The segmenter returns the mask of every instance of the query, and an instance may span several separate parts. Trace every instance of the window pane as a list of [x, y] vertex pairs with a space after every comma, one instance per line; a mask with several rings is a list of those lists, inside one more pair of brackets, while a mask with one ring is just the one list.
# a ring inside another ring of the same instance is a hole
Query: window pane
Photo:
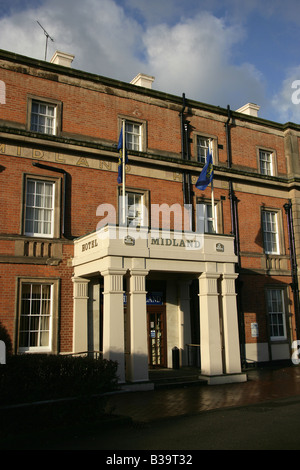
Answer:
[[33, 101], [32, 104], [32, 110], [34, 113], [38, 113], [39, 111], [39, 106], [38, 102]]
[[41, 332], [40, 339], [40, 346], [44, 346], [44, 347], [48, 346], [49, 342], [49, 332], [47, 331], [43, 332]]
[[19, 343], [19, 347], [23, 348], [27, 348], [29, 345], [29, 332], [27, 331], [22, 331], [21, 333], [20, 331]]
[[29, 338], [30, 337], [29, 343], [29, 347], [34, 347], [38, 346], [38, 332], [30, 332]]

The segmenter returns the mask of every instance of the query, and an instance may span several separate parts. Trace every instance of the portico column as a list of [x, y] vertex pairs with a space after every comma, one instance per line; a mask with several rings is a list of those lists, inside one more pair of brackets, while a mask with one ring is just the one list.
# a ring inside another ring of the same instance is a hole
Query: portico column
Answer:
[[126, 272], [126, 270], [109, 268], [107, 270], [100, 273], [104, 276], [103, 309], [103, 355], [105, 359], [119, 362], [117, 373], [119, 380], [121, 383], [125, 381], [125, 362], [124, 339], [124, 303], [123, 296], [124, 292], [123, 287], [123, 276]]
[[214, 273], [202, 273], [199, 278], [199, 292], [200, 314], [200, 330], [201, 364], [201, 373], [208, 376], [219, 375], [223, 373], [220, 327], [219, 306], [217, 283], [220, 274]]
[[89, 280], [83, 278], [77, 277], [72, 278], [73, 284], [73, 352], [86, 352], [88, 349], [88, 286]]
[[128, 301], [127, 302], [129, 324], [129, 355], [127, 359], [126, 379], [132, 382], [143, 381], [149, 381], [148, 370], [148, 355], [147, 332], [147, 319], [146, 300], [145, 279], [148, 271], [137, 269], [130, 270]]
[[181, 358], [181, 362], [182, 366], [188, 365], [188, 358], [187, 349], [186, 345], [191, 343], [191, 332], [190, 309], [190, 287], [191, 281], [180, 281], [178, 286], [179, 290], [180, 308], [180, 339], [179, 337], [180, 342], [179, 344], [182, 354]]
[[222, 289], [223, 320], [224, 343], [225, 355], [225, 361], [226, 373], [240, 373], [241, 371], [240, 351], [237, 307], [236, 300], [235, 281], [239, 274], [232, 273], [223, 274], [221, 283]]

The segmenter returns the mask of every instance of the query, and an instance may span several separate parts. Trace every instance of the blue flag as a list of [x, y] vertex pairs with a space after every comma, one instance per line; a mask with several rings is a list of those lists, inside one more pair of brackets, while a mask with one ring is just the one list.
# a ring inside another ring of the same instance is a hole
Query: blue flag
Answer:
[[199, 190], [205, 190], [212, 180], [213, 178], [213, 164], [212, 155], [208, 148], [206, 163], [202, 170], [198, 179], [195, 185]]
[[[118, 183], [122, 183], [123, 179], [123, 174], [122, 170], [123, 166], [122, 167], [123, 161], [123, 128], [121, 128], [118, 145], [119, 158], [118, 165]], [[126, 165], [128, 163], [128, 159], [126, 147], [126, 141], [125, 144], [125, 161]]]

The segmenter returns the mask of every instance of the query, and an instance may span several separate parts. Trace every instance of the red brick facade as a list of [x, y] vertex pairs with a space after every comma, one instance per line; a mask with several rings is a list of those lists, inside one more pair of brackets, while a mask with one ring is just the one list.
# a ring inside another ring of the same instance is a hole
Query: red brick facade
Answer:
[[[264, 344], [269, 352], [275, 340], [270, 338], [266, 293], [267, 287], [283, 289], [285, 302], [284, 310], [285, 334], [276, 344], [288, 345], [286, 349], [273, 357], [265, 352], [256, 360], [289, 359], [293, 340], [297, 339], [296, 325], [297, 315], [291, 286], [292, 282], [288, 225], [284, 204], [292, 202], [296, 253], [300, 252], [300, 230], [298, 224], [300, 178], [299, 157], [300, 126], [290, 124], [282, 125], [240, 113], [219, 108], [188, 100], [184, 109], [182, 98], [62, 67], [0, 51], [0, 80], [5, 83], [6, 97], [5, 104], [0, 104], [0, 175], [1, 185], [0, 252], [0, 322], [10, 335], [14, 351], [18, 352], [18, 336], [20, 304], [20, 280], [37, 279], [55, 279], [58, 283], [58, 323], [57, 340], [53, 352], [71, 352], [73, 337], [73, 291], [72, 274], [73, 240], [94, 231], [101, 219], [96, 213], [98, 205], [110, 204], [118, 208], [117, 166], [118, 160], [117, 146], [122, 117], [143, 126], [142, 144], [138, 151], [130, 150], [126, 178], [126, 187], [148, 193], [148, 204], [183, 205], [183, 172], [191, 176], [191, 200], [195, 208], [197, 202], [210, 200], [211, 188], [199, 192], [194, 185], [204, 164], [197, 163], [196, 144], [197, 135], [212, 138], [214, 142], [214, 196], [218, 206], [218, 231], [226, 235], [233, 234], [231, 196], [236, 200], [238, 223], [235, 235], [239, 245], [239, 262], [237, 269], [241, 285], [238, 296], [242, 350], [245, 345]], [[26, 178], [34, 176], [54, 180], [61, 195], [58, 228], [60, 232], [64, 220], [65, 236], [59, 233], [53, 237], [28, 237], [24, 232], [25, 190]], [[57, 135], [48, 135], [30, 130], [30, 99], [58, 104]], [[270, 256], [265, 253], [261, 212], [266, 208], [277, 213], [279, 252]], [[259, 164], [259, 149], [269, 151], [272, 155], [273, 175], [261, 175]], [[182, 154], [182, 140], [181, 117], [189, 122], [188, 151]], [[64, 174], [33, 165], [33, 161], [67, 173], [65, 181]], [[227, 143], [226, 122], [229, 126], [230, 152]], [[253, 334], [253, 324], [258, 324], [258, 335]], [[248, 359], [248, 352], [243, 352], [242, 359]], [[65, 193], [65, 212], [61, 209]]]

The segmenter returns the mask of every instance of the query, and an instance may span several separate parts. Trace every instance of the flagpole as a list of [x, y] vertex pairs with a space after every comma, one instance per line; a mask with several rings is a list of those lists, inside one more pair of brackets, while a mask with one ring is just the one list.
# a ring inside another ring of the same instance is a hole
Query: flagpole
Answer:
[[122, 191], [123, 205], [122, 203], [123, 209], [123, 224], [125, 227], [125, 216], [126, 212], [125, 199], [126, 201], [125, 194], [125, 120], [123, 120], [122, 123], [122, 140], [123, 138], [122, 147]]
[[[215, 215], [214, 198], [214, 190], [213, 183], [213, 179], [212, 177], [211, 184], [211, 196], [212, 214], [213, 230], [215, 233]], [[212, 156], [212, 164], [213, 162], [213, 155], [212, 144], [212, 140], [210, 140], [209, 143], [210, 152]]]

